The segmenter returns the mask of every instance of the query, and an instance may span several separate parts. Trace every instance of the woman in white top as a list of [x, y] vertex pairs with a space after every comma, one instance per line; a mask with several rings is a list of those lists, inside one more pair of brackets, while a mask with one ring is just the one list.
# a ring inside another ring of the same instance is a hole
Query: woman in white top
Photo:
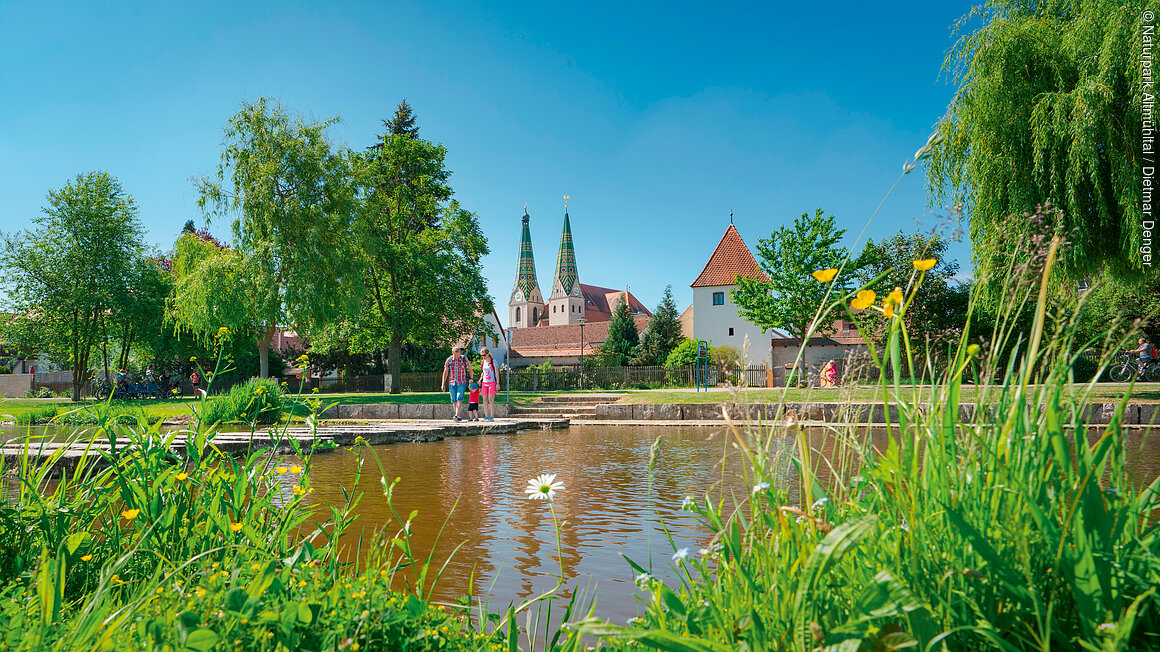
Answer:
[[485, 421], [494, 421], [495, 407], [495, 398], [498, 392], [498, 371], [489, 349], [485, 347], [481, 349], [481, 368], [480, 375], [482, 407], [483, 417]]

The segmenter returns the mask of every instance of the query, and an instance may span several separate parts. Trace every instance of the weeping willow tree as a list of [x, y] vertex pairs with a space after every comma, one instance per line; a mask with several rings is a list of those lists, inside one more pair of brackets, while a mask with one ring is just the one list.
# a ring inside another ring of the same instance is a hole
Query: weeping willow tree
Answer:
[[1117, 276], [1138, 276], [1142, 267], [1141, 192], [1141, 18], [1146, 7], [1156, 6], [1142, 0], [991, 0], [961, 20], [957, 28], [963, 34], [946, 59], [943, 69], [952, 75], [958, 91], [938, 128], [945, 140], [935, 149], [928, 172], [928, 189], [933, 203], [961, 203], [969, 216], [977, 276], [983, 278], [998, 264], [1006, 266], [1019, 247], [1034, 235], [1026, 215], [1045, 202], [1053, 203], [1051, 232], [1067, 236], [1071, 245], [1060, 265], [1064, 280], [1078, 280], [1106, 270]]

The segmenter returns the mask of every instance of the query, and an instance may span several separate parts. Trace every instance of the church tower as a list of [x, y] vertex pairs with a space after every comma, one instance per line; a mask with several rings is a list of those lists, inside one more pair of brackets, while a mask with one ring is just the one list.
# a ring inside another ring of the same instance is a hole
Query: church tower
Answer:
[[520, 250], [515, 283], [509, 304], [509, 323], [511, 328], [524, 328], [534, 326], [544, 313], [544, 301], [538, 285], [530, 235], [529, 218], [526, 205], [522, 219], [522, 230]]
[[578, 323], [584, 316], [585, 304], [579, 281], [567, 206], [568, 196], [565, 196], [565, 213], [562, 234], [553, 284], [553, 290], [546, 309], [549, 319], [549, 325], [562, 325]]

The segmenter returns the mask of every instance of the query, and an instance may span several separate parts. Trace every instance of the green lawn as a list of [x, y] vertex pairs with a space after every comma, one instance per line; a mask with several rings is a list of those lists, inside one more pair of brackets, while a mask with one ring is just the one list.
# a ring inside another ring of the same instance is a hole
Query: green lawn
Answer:
[[[782, 397], [782, 389], [750, 389], [738, 390], [716, 389], [698, 392], [676, 389], [661, 390], [635, 390], [624, 392], [619, 402], [645, 404], [679, 404], [741, 401], [751, 403], [775, 403]], [[158, 420], [184, 420], [192, 416], [196, 402], [191, 398], [160, 400], [150, 399], [113, 401], [110, 406], [114, 414], [130, 414], [152, 422]], [[383, 393], [347, 393], [308, 395], [321, 398], [324, 404], [439, 404], [448, 401], [446, 392], [417, 392], [391, 395]], [[67, 399], [0, 399], [0, 422], [15, 421], [23, 415], [54, 407], [59, 416], [74, 410], [97, 410], [97, 402], [73, 403]], [[792, 402], [876, 401], [881, 399], [880, 389], [872, 387], [844, 387], [835, 389], [825, 388], [789, 389], [785, 395], [785, 401]], [[540, 397], [555, 395], [605, 393], [600, 390], [535, 392], [511, 392], [511, 404], [518, 407], [534, 404]], [[1129, 401], [1141, 403], [1160, 403], [1160, 383], [1137, 385]], [[1092, 394], [1094, 402], [1114, 402], [1120, 400], [1127, 385], [1098, 385]], [[962, 386], [962, 401], [974, 401], [974, 387]], [[505, 394], [501, 392], [497, 399], [498, 403], [505, 403]]]
[[[698, 392], [678, 389], [660, 390], [634, 390], [629, 392], [620, 402], [646, 404], [667, 404], [712, 403], [728, 401], [742, 401], [752, 403], [775, 403], [781, 398], [783, 389], [750, 389], [736, 390], [716, 389]], [[788, 389], [785, 394], [786, 402], [812, 402], [874, 401], [882, 399], [881, 388], [861, 386], [856, 387]], [[1121, 384], [1097, 385], [1092, 392], [1092, 402], [1118, 402], [1129, 387]], [[1160, 403], [1160, 384], [1149, 383], [1136, 386], [1129, 401], [1136, 403]], [[969, 402], [975, 399], [975, 388], [965, 384], [962, 388], [961, 400]], [[923, 395], [930, 390], [919, 390]]]

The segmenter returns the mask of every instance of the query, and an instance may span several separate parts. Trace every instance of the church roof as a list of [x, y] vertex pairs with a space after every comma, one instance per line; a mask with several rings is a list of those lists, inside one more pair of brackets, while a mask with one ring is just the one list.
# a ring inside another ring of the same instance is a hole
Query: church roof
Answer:
[[766, 282], [770, 279], [759, 267], [757, 262], [733, 225], [730, 224], [700, 274], [692, 283], [691, 288], [735, 285], [737, 275]]
[[524, 300], [528, 300], [532, 295], [534, 290], [538, 290], [538, 285], [531, 241], [529, 224], [530, 218], [526, 210], [522, 218], [522, 231], [519, 258], [517, 268], [517, 277], [515, 283], [515, 289], [523, 293]]
[[[579, 357], [581, 342], [581, 331], [579, 323], [564, 325], [509, 329], [511, 336], [511, 357], [540, 358], [563, 357]], [[607, 338], [610, 321], [605, 321], [585, 323], [583, 333], [584, 355], [594, 354]], [[643, 333], [652, 316], [635, 315], [634, 320], [638, 333]]]
[[570, 295], [578, 280], [578, 274], [572, 234], [570, 227], [569, 215], [566, 210], [564, 218], [563, 229], [560, 244], [553, 286], [553, 289], [558, 282], [565, 295]]

